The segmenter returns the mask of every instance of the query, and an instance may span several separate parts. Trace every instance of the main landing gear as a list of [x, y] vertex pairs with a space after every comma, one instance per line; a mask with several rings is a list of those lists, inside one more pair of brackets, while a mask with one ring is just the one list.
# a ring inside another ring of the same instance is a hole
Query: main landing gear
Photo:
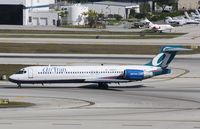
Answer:
[[19, 83], [17, 84], [18, 88], [21, 88], [21, 84]]
[[108, 89], [108, 87], [109, 87], [107, 83], [98, 83], [98, 87], [101, 89]]

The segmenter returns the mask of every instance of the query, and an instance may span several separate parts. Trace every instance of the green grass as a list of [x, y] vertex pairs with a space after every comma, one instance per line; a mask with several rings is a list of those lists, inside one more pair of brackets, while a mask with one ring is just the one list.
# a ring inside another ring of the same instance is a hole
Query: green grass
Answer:
[[0, 53], [57, 53], [76, 54], [154, 54], [159, 51], [160, 46], [154, 46], [136, 45], [135, 46], [129, 45], [99, 45], [101, 44], [93, 45], [75, 44], [27, 44], [3, 43], [1, 44], [0, 45]]
[[[159, 50], [161, 46], [159, 45], [115, 45], [104, 45], [98, 44], [94, 45], [74, 44], [24, 44], [6, 43], [1, 43], [0, 46], [0, 53], [52, 53], [71, 54], [154, 54], [158, 53]], [[193, 54], [200, 53], [200, 48], [199, 48], [192, 51], [186, 53]]]
[[158, 39], [163, 38], [175, 38], [179, 36], [175, 35], [140, 35], [142, 36], [138, 35], [119, 35], [121, 36], [117, 35], [18, 35], [13, 34], [11, 35], [0, 35], [1, 38], [68, 38], [85, 39], [96, 39], [97, 37], [98, 36], [98, 39], [155, 39], [160, 38]]
[[0, 30], [0, 37], [3, 38], [70, 38], [89, 39], [96, 39], [96, 38], [98, 35], [100, 39], [148, 39], [167, 38], [174, 38], [186, 34], [184, 33], [157, 33], [150, 31], [132, 32], [121, 32], [103, 31], [69, 31], [51, 30], [12, 30], [6, 29], [4, 30]]
[[7, 104], [0, 104], [0, 108], [21, 108], [24, 107], [22, 108], [27, 107], [33, 106], [36, 104], [24, 102], [14, 102], [12, 101]]
[[8, 30], [10, 29], [6, 30], [6, 29], [4, 30], [0, 30], [0, 33], [4, 33], [17, 34], [86, 34], [91, 35], [89, 34], [96, 35], [141, 35], [139, 34], [144, 33], [148, 35], [182, 35], [186, 33], [162, 33], [146, 32], [120, 32], [104, 31], [65, 31], [49, 30]]

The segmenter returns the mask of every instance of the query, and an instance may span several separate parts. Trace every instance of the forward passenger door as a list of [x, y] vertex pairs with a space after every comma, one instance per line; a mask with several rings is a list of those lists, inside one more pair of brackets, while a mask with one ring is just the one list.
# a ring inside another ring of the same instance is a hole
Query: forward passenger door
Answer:
[[28, 72], [28, 78], [31, 79], [33, 78], [33, 69], [29, 69]]

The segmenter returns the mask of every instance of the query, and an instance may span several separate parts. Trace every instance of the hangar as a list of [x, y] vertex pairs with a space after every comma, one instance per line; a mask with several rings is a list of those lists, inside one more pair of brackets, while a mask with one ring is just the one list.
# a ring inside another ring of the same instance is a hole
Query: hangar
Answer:
[[24, 6], [22, 5], [0, 5], [0, 24], [4, 24], [17, 25], [23, 25], [23, 10]]
[[52, 4], [55, 4], [55, 0], [10, 0], [4, 1], [6, 0], [0, 0], [0, 25], [20, 25], [39, 26], [55, 26], [57, 22], [56, 22], [58, 19], [58, 13], [53, 10], [51, 10], [49, 6]]

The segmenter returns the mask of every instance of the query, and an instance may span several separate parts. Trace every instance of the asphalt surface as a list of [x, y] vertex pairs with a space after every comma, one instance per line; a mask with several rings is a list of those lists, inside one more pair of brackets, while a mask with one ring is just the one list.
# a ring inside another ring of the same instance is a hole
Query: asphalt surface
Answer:
[[34, 38], [0, 38], [0, 43], [18, 43], [33, 44], [31, 43], [40, 44], [93, 44], [112, 45], [195, 45], [199, 46], [199, 38], [197, 38], [193, 39], [193, 36], [188, 37], [190, 38], [182, 38], [182, 37], [170, 39], [77, 39], [55, 38]]
[[[127, 129], [131, 128], [140, 129], [156, 129], [174, 128], [191, 129], [200, 127], [200, 94], [199, 96], [200, 88], [200, 71], [198, 68], [200, 63], [200, 59], [177, 59], [170, 65], [174, 72], [169, 76], [163, 76], [141, 82], [121, 84], [122, 85], [111, 84], [109, 90], [98, 90], [95, 84], [64, 84], [60, 85], [54, 84], [53, 85], [47, 84], [43, 87], [40, 85], [24, 85], [22, 89], [17, 89], [15, 84], [4, 82], [0, 82], [0, 97], [6, 98], [10, 98], [11, 100], [32, 102], [37, 105], [29, 108], [5, 109], [0, 109], [1, 116], [0, 117], [0, 128], [13, 129], [19, 128], [20, 129], [35, 129], [46, 128], [53, 129], [57, 128], [61, 129], [72, 128], [80, 129], [107, 128]], [[107, 64], [142, 64], [148, 61], [146, 59], [111, 59], [85, 59], [76, 61], [72, 59], [67, 60], [69, 63], [75, 61], [76, 65], [85, 64], [99, 65], [103, 62]], [[47, 63], [45, 59], [40, 59], [40, 63]], [[57, 59], [49, 59], [49, 62], [59, 61]], [[65, 60], [60, 60], [59, 64], [62, 63]]]
[[[76, 39], [56, 38], [0, 38], [0, 43], [28, 43], [47, 44], [93, 44], [122, 45], [195, 45], [199, 46], [200, 44], [199, 39], [200, 41], [200, 33], [199, 28], [200, 30], [200, 25], [184, 25], [186, 26], [182, 26], [174, 28], [173, 32], [184, 33], [189, 33], [187, 34], [176, 38], [170, 39]], [[28, 27], [14, 26], [8, 27], [10, 26], [1, 26], [2, 30], [3, 28], [12, 29], [23, 29], [32, 30], [30, 29], [37, 30], [53, 30], [72, 31], [101, 31], [103, 30], [91, 29], [76, 29], [70, 28], [42, 27], [38, 27], [34, 28], [32, 27]], [[134, 29], [132, 30], [127, 29], [124, 31], [129, 32], [134, 31]], [[112, 28], [111, 30], [108, 31], [112, 31]], [[119, 32], [121, 29], [118, 30]], [[114, 31], [118, 31], [116, 30], [114, 30]]]
[[[35, 103], [35, 106], [27, 108], [0, 109], [0, 128], [4, 129], [42, 129], [46, 128], [51, 129], [64, 129], [68, 128], [73, 129], [100, 129], [104, 128], [115, 129], [172, 129], [176, 128], [189, 129], [200, 128], [200, 74], [199, 64], [200, 64], [199, 56], [192, 56], [186, 57], [181, 57], [174, 60], [174, 61], [170, 66], [173, 70], [172, 74], [158, 77], [140, 82], [119, 84], [110, 84], [110, 88], [107, 90], [98, 89], [95, 84], [45, 84], [44, 86], [38, 85], [23, 85], [22, 89], [16, 88], [16, 84], [5, 82], [0, 82], [0, 98], [8, 98], [14, 101], [22, 101]], [[175, 39], [139, 40], [99, 40], [65, 39], [46, 39], [0, 38], [0, 42], [4, 43], [8, 42], [25, 43], [40, 43], [77, 44], [111, 44], [115, 45], [122, 44], [126, 45], [145, 44], [152, 45], [157, 44], [161, 45], [168, 44], [199, 45], [199, 26], [191, 26], [176, 27], [175, 32], [190, 32], [189, 34]], [[14, 54], [15, 56], [9, 55], [11, 56], [0, 55], [0, 62], [3, 64], [30, 64], [75, 65], [101, 65], [102, 63], [106, 65], [111, 64], [146, 64], [152, 56], [136, 57], [113, 57], [113, 56], [105, 58], [101, 57], [97, 58], [89, 57], [68, 57], [59, 55], [52, 57], [33, 57], [21, 55], [21, 57]]]

